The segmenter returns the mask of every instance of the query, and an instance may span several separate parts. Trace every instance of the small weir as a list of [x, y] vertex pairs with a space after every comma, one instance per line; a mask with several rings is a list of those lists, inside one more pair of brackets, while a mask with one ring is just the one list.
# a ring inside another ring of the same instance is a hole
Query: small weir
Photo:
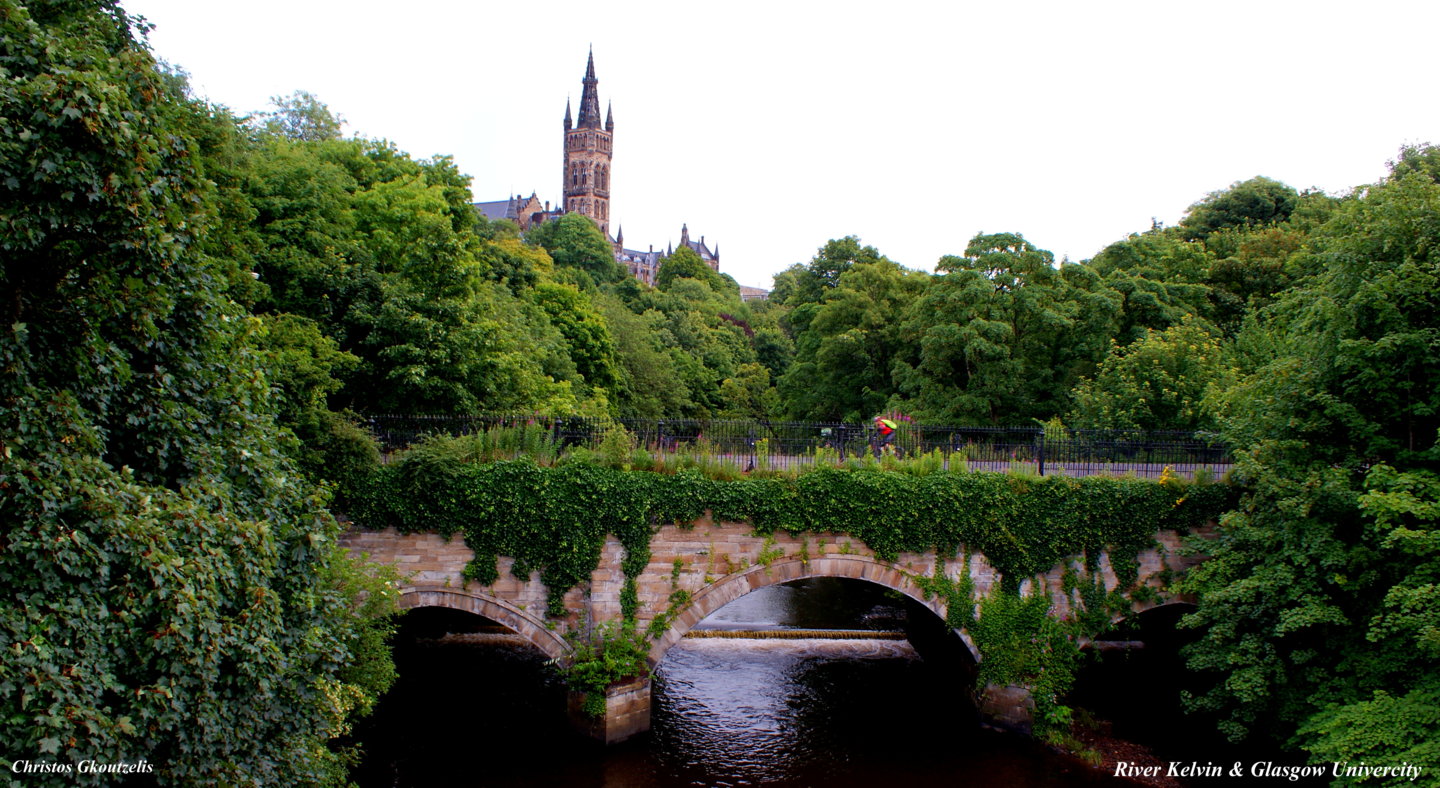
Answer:
[[725, 629], [706, 629], [696, 628], [688, 632], [685, 638], [753, 639], [757, 640], [770, 639], [800, 640], [804, 639], [825, 640], [905, 640], [907, 636], [903, 631], [873, 630], [798, 629], [741, 630]]

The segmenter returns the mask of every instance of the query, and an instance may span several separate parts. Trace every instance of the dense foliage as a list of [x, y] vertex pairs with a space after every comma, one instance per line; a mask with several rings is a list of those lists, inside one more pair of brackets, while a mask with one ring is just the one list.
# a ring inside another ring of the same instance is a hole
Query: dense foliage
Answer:
[[[346, 756], [330, 745], [394, 678], [380, 626], [368, 617], [385, 609], [388, 589], [354, 570], [334, 545], [338, 529], [320, 493], [287, 458], [266, 369], [263, 325], [224, 295], [245, 279], [237, 260], [207, 253], [207, 237], [223, 210], [198, 151], [214, 119], [159, 73], [126, 14], [106, 0], [17, 3], [0, 1], [0, 205], [6, 321], [0, 344], [0, 580], [7, 593], [0, 610], [0, 736], [6, 760], [148, 764], [163, 784], [344, 784]], [[50, 773], [26, 777], [36, 784], [75, 784], [75, 776]]]
[[1244, 450], [1237, 476], [1248, 491], [1237, 510], [1226, 518], [1215, 557], [1187, 581], [1202, 597], [1192, 622], [1204, 635], [1191, 654], [1191, 666], [1218, 674], [1213, 690], [1195, 699], [1195, 706], [1218, 713], [1231, 736], [1268, 735], [1292, 742], [1327, 758], [1428, 762], [1440, 737], [1440, 718], [1427, 712], [1440, 685], [1437, 611], [1440, 551], [1435, 529], [1440, 508], [1440, 267], [1440, 184], [1425, 170], [1397, 170], [1394, 176], [1347, 199], [1289, 261], [1298, 281], [1269, 307], [1249, 318], [1237, 338], [1240, 379], [1210, 398], [1225, 434]]

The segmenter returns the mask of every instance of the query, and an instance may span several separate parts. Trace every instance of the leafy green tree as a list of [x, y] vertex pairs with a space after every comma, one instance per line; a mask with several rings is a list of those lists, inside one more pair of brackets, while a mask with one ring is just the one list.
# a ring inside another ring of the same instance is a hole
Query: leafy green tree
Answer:
[[1074, 391], [1074, 409], [1064, 420], [1069, 427], [1083, 428], [1195, 431], [1214, 428], [1213, 418], [1202, 407], [1206, 391], [1213, 386], [1224, 386], [1228, 380], [1228, 367], [1218, 331], [1195, 319], [1188, 319], [1162, 331], [1148, 331], [1146, 335], [1127, 346], [1113, 345], [1110, 355], [1102, 361], [1093, 378], [1083, 378]]
[[[1349, 687], [1341, 700], [1331, 698], [1302, 724], [1297, 737], [1318, 760], [1432, 764], [1440, 753], [1440, 673], [1435, 670], [1440, 658], [1440, 526], [1440, 475], [1427, 469], [1404, 472], [1382, 464], [1369, 471], [1359, 505], [1373, 529], [1371, 534], [1380, 545], [1383, 562], [1399, 561], [1408, 571], [1394, 578], [1364, 636], [1381, 647], [1368, 654], [1382, 669], [1367, 673], [1377, 686]], [[1397, 673], [1413, 666], [1415, 674]], [[1387, 668], [1398, 672], [1386, 676], [1382, 671]], [[1392, 785], [1410, 781], [1394, 779]]]
[[[516, 236], [480, 221], [463, 195], [469, 184], [446, 157], [416, 162], [390, 144], [359, 139], [306, 141], [263, 135], [251, 149], [238, 188], [254, 212], [250, 234], [234, 241], [253, 258], [262, 288], [254, 308], [269, 314], [291, 314], [314, 320], [339, 349], [358, 357], [359, 363], [336, 375], [345, 385], [329, 397], [330, 406], [364, 412], [419, 409], [444, 413], [515, 408], [567, 412], [588, 395], [567, 342], [538, 301], [527, 295], [554, 270], [545, 250], [522, 244]], [[296, 431], [326, 436], [345, 431], [338, 416], [315, 412], [306, 424], [291, 424]], [[602, 389], [614, 384], [598, 367], [602, 379]]]
[[564, 339], [570, 356], [580, 376], [588, 385], [613, 392], [617, 382], [614, 342], [608, 325], [585, 293], [570, 285], [542, 282], [531, 291], [531, 298], [543, 309], [551, 324], [557, 328]]
[[615, 261], [613, 249], [598, 226], [582, 214], [568, 213], [534, 228], [526, 236], [527, 241], [544, 248], [557, 266], [583, 272], [586, 276], [582, 283], [596, 283], [615, 282], [627, 275], [622, 266]]
[[1294, 277], [1286, 264], [1303, 246], [1308, 237], [1306, 232], [1288, 225], [1276, 225], [1247, 230], [1227, 230], [1211, 235], [1212, 248], [1222, 255], [1211, 267], [1206, 281], [1210, 285], [1211, 307], [1209, 313], [1216, 323], [1232, 335], [1238, 331], [1246, 316], [1272, 303], [1279, 294], [1292, 285]]
[[662, 290], [669, 290], [676, 279], [685, 278], [701, 282], [717, 293], [722, 293], [735, 289], [705, 263], [698, 254], [688, 247], [682, 246], [664, 260], [656, 274], [655, 285]]
[[723, 406], [719, 414], [722, 418], [751, 419], [768, 419], [774, 416], [779, 404], [779, 395], [771, 384], [768, 370], [760, 364], [752, 362], [740, 365], [735, 375], [722, 381], [719, 394]]
[[286, 448], [309, 478], [338, 482], [354, 482], [379, 464], [379, 451], [375, 440], [356, 425], [358, 418], [333, 412], [328, 399], [343, 387], [341, 377], [360, 363], [358, 357], [340, 350], [335, 340], [324, 335], [314, 320], [291, 314], [263, 315], [254, 339], [268, 379], [273, 382], [277, 421], [295, 433]]
[[363, 412], [466, 413], [487, 410], [533, 410], [558, 413], [569, 413], [579, 406], [572, 384], [578, 374], [562, 339], [541, 313], [532, 314], [504, 289], [486, 282], [461, 298], [439, 299], [401, 279], [386, 281], [380, 302], [359, 305], [352, 315], [356, 335], [364, 332], [355, 352], [363, 360], [342, 394], [341, 403]]
[[1338, 761], [1432, 753], [1440, 724], [1433, 715], [1415, 716], [1412, 710], [1435, 695], [1440, 663], [1434, 637], [1435, 583], [1440, 577], [1436, 509], [1440, 455], [1440, 366], [1435, 361], [1440, 328], [1440, 184], [1418, 171], [1369, 188], [1337, 208], [1329, 222], [1312, 234], [1299, 267], [1315, 272], [1248, 323], [1237, 339], [1244, 375], [1214, 400], [1224, 434], [1242, 452], [1235, 475], [1247, 491], [1238, 509], [1225, 517], [1210, 560], [1193, 570], [1185, 584], [1199, 594], [1200, 608], [1190, 621], [1203, 635], [1189, 653], [1191, 668], [1213, 674], [1214, 685], [1195, 699], [1195, 707], [1218, 715], [1230, 736], [1270, 736]]
[[854, 235], [839, 239], [832, 239], [820, 248], [808, 264], [792, 266], [776, 278], [776, 288], [770, 297], [793, 308], [787, 321], [792, 337], [798, 338], [805, 332], [828, 291], [839, 286], [842, 275], [857, 264], [871, 264], [889, 261], [874, 247], [861, 245], [860, 239]]
[[800, 279], [806, 267], [797, 263], [774, 275], [772, 287], [769, 298], [772, 303], [788, 305], [797, 292], [800, 286]]
[[360, 156], [359, 143], [332, 143], [340, 149], [321, 157], [319, 145], [307, 145], [272, 137], [246, 152], [240, 181], [225, 193], [237, 195], [252, 215], [249, 235], [236, 239], [231, 248], [243, 250], [251, 259], [262, 290], [254, 305], [257, 310], [300, 314], [320, 322], [328, 334], [344, 340], [345, 315], [354, 302], [379, 298], [380, 276], [355, 246], [356, 223], [352, 195], [361, 188], [347, 167], [334, 160], [340, 156]]
[[926, 274], [907, 270], [876, 254], [873, 262], [860, 262], [847, 266], [835, 287], [827, 287], [804, 332], [797, 338], [795, 357], [778, 385], [788, 413], [798, 418], [829, 420], [864, 420], [881, 411], [897, 390], [892, 378], [892, 367], [909, 353], [900, 319], [926, 284]]
[[778, 327], [763, 327], [756, 329], [754, 344], [757, 361], [767, 368], [772, 379], [780, 377], [788, 370], [794, 355], [794, 342]]
[[1233, 184], [1229, 189], [1212, 193], [1191, 207], [1181, 222], [1181, 226], [1191, 238], [1204, 240], [1211, 234], [1222, 229], [1236, 227], [1244, 228], [1285, 221], [1294, 210], [1300, 195], [1289, 186], [1265, 177], [1257, 177]]
[[713, 415], [725, 407], [719, 388], [725, 379], [734, 376], [740, 365], [755, 361], [753, 330], [744, 318], [745, 310], [734, 291], [717, 292], [704, 282], [687, 277], [676, 277], [665, 290], [648, 290], [638, 295], [631, 308], [653, 327], [659, 342], [670, 356], [672, 367], [682, 382], [689, 403], [688, 410], [677, 415], [688, 417], [704, 417]]
[[553, 262], [543, 249], [525, 244], [516, 236], [503, 235], [492, 239], [483, 245], [481, 254], [487, 276], [509, 288], [514, 295], [520, 295], [526, 290], [532, 288], [543, 278], [550, 278], [553, 271]]
[[1116, 341], [1123, 346], [1142, 338], [1148, 330], [1161, 330], [1178, 323], [1188, 315], [1211, 317], [1214, 311], [1211, 303], [1212, 289], [1208, 283], [1214, 260], [1203, 244], [1186, 241], [1170, 230], [1157, 230], [1135, 235], [1106, 247], [1087, 264], [1102, 277], [1105, 286], [1122, 297]]
[[[344, 784], [344, 760], [329, 742], [345, 731], [349, 715], [372, 700], [394, 672], [357, 666], [358, 654], [384, 662], [385, 653], [362, 647], [376, 630], [356, 611], [363, 582], [334, 544], [339, 529], [318, 493], [282, 453], [270, 386], [251, 338], [258, 324], [225, 295], [235, 263], [200, 252], [214, 217], [214, 193], [187, 130], [207, 124], [155, 67], [130, 18], [110, 0], [58, 0], [24, 5], [0, 1], [0, 207], [6, 252], [0, 272], [8, 319], [0, 340], [0, 518], [0, 578], [8, 597], [0, 612], [0, 736], [11, 752], [64, 762], [150, 760], [162, 784]], [[71, 784], [70, 775], [34, 775], [37, 784]], [[373, 602], [385, 600], [383, 584], [364, 588]]]
[[953, 423], [1012, 423], [1053, 417], [1067, 410], [1070, 389], [1102, 358], [1114, 331], [1120, 300], [1089, 267], [1069, 264], [1057, 268], [1050, 253], [1035, 247], [1017, 234], [977, 235], [967, 247], [965, 257], [944, 256], [938, 266], [942, 273], [934, 278], [908, 312], [904, 334], [916, 349], [911, 357], [897, 362], [894, 373], [908, 408], [922, 418]]
[[272, 133], [297, 141], [315, 141], [339, 139], [344, 120], [330, 111], [328, 107], [314, 95], [305, 91], [297, 91], [290, 95], [272, 97], [271, 102], [275, 109], [258, 115], [264, 128]]
[[1422, 145], [1407, 145], [1402, 148], [1397, 158], [1389, 163], [1392, 179], [1399, 179], [1412, 174], [1419, 174], [1432, 180], [1440, 181], [1440, 149], [1428, 144]]
[[690, 398], [689, 388], [679, 371], [677, 357], [668, 350], [662, 341], [661, 314], [653, 310], [637, 316], [616, 297], [601, 297], [599, 305], [614, 338], [618, 375], [617, 391], [614, 400], [618, 414], [623, 417], [655, 419], [693, 413], [694, 405]]

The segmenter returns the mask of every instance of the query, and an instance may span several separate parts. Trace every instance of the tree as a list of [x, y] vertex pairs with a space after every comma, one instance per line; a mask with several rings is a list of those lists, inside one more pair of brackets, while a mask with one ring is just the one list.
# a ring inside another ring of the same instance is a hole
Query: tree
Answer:
[[717, 293], [723, 293], [736, 288], [729, 287], [719, 274], [710, 268], [695, 251], [687, 247], [683, 246], [664, 260], [657, 272], [655, 282], [657, 288], [668, 291], [675, 280], [683, 278], [701, 282]]
[[266, 130], [295, 141], [318, 141], [339, 139], [343, 118], [332, 113], [327, 106], [314, 95], [305, 91], [297, 91], [290, 95], [272, 97], [271, 102], [275, 109], [259, 115]]
[[1181, 321], [1187, 315], [1213, 317], [1212, 288], [1207, 284], [1215, 260], [1203, 244], [1186, 241], [1170, 230], [1154, 230], [1108, 245], [1087, 264], [1103, 277], [1105, 286], [1119, 294], [1122, 299], [1116, 342], [1127, 345], [1141, 338], [1149, 330], [1162, 330]]
[[1389, 163], [1392, 179], [1400, 179], [1412, 174], [1418, 174], [1440, 183], [1440, 149], [1428, 144], [1422, 145], [1407, 145], [1402, 147], [1397, 158]]
[[[358, 611], [361, 583], [334, 542], [339, 530], [321, 495], [282, 453], [265, 370], [251, 340], [257, 322], [225, 296], [234, 262], [201, 253], [203, 236], [214, 221], [214, 194], [188, 130], [208, 123], [155, 68], [129, 17], [109, 0], [60, 0], [23, 6], [0, 2], [0, 67], [0, 216], [5, 225], [0, 287], [7, 295], [5, 328], [0, 337], [0, 533], [0, 581], [8, 595], [0, 611], [0, 737], [12, 751], [63, 762], [149, 760], [168, 784], [344, 784], [343, 761], [328, 744], [385, 685], [385, 670], [354, 670], [357, 655], [386, 656], [362, 646], [377, 631]], [[71, 783], [70, 775], [34, 775], [41, 784]], [[365, 589], [372, 601], [386, 600], [383, 583]]]
[[774, 416], [779, 403], [779, 395], [771, 385], [768, 369], [754, 362], [740, 365], [734, 377], [726, 378], [721, 384], [719, 393], [723, 406], [719, 414], [723, 418], [748, 419], [768, 419]]
[[531, 297], [544, 311], [551, 323], [565, 340], [569, 354], [579, 374], [587, 384], [593, 387], [613, 392], [617, 383], [617, 371], [615, 367], [615, 348], [608, 325], [585, 293], [572, 286], [553, 283], [540, 283], [531, 292]]
[[286, 449], [308, 478], [339, 483], [355, 482], [379, 464], [379, 448], [375, 440], [357, 425], [355, 416], [335, 412], [330, 406], [330, 397], [343, 387], [342, 378], [360, 362], [357, 356], [340, 350], [335, 340], [324, 335], [314, 321], [291, 313], [259, 317], [260, 329], [254, 335], [259, 358], [274, 391], [277, 422], [294, 433], [285, 443]]
[[462, 296], [440, 299], [402, 278], [386, 279], [379, 301], [358, 305], [351, 315], [351, 336], [359, 336], [355, 352], [363, 360], [343, 391], [341, 404], [366, 412], [467, 413], [486, 410], [532, 410], [553, 413], [570, 413], [579, 406], [572, 383], [580, 381], [564, 340], [536, 305], [530, 307], [493, 283], [484, 283]]
[[619, 381], [614, 401], [620, 417], [653, 419], [675, 417], [693, 412], [694, 408], [687, 385], [679, 373], [676, 359], [662, 343], [661, 314], [653, 311], [637, 316], [614, 296], [602, 296], [599, 305], [614, 338]]
[[[233, 190], [253, 213], [248, 234], [230, 240], [253, 259], [261, 288], [253, 306], [267, 315], [292, 315], [315, 321], [323, 335], [360, 362], [336, 374], [344, 385], [329, 396], [329, 406], [365, 412], [420, 409], [440, 413], [512, 408], [564, 411], [580, 406], [576, 394], [587, 395], [566, 339], [530, 292], [554, 271], [546, 251], [522, 244], [516, 235], [481, 222], [460, 194], [467, 181], [446, 157], [417, 162], [391, 144], [362, 139], [305, 141], [263, 135], [250, 150]], [[321, 435], [347, 432], [337, 418], [316, 413], [291, 429]]]
[[1111, 353], [1102, 361], [1093, 378], [1083, 378], [1073, 393], [1074, 409], [1064, 420], [1068, 426], [1079, 428], [1194, 431], [1214, 428], [1213, 420], [1202, 406], [1208, 388], [1226, 384], [1228, 370], [1218, 332], [1197, 319], [1191, 318], [1161, 331], [1149, 331], [1130, 345], [1112, 345]]
[[1245, 487], [1239, 507], [1224, 518], [1210, 561], [1193, 570], [1185, 585], [1199, 594], [1199, 610], [1189, 621], [1203, 636], [1189, 652], [1190, 667], [1213, 675], [1214, 685], [1195, 699], [1195, 707], [1218, 715], [1230, 736], [1270, 736], [1336, 760], [1432, 754], [1440, 720], [1410, 711], [1437, 695], [1440, 658], [1435, 642], [1436, 583], [1440, 580], [1440, 475], [1440, 255], [1440, 184], [1418, 171], [1363, 190], [1312, 236], [1299, 266], [1313, 274], [1248, 323], [1237, 339], [1245, 367], [1237, 384], [1213, 397], [1225, 438], [1242, 450], [1235, 476]]
[[1056, 268], [1051, 253], [1038, 249], [1017, 234], [979, 235], [972, 239], [963, 257], [945, 256], [938, 265], [940, 271], [907, 313], [905, 335], [915, 349], [913, 356], [896, 363], [896, 379], [911, 411], [924, 418], [954, 423], [999, 424], [1055, 416], [1067, 410], [1069, 393], [1081, 375], [1089, 372], [1107, 349], [1119, 307], [1119, 296], [1105, 288], [1091, 268], [1070, 264]]
[[770, 298], [793, 308], [787, 323], [793, 337], [797, 338], [808, 329], [810, 321], [829, 290], [838, 286], [842, 275], [857, 264], [890, 262], [873, 247], [861, 245], [860, 239], [854, 235], [839, 239], [832, 239], [820, 248], [808, 264], [793, 266], [776, 277], [776, 287]]
[[1203, 240], [1216, 231], [1232, 227], [1247, 228], [1286, 220], [1294, 210], [1299, 199], [1299, 193], [1289, 186], [1265, 177], [1256, 177], [1247, 181], [1234, 183], [1229, 189], [1212, 193], [1191, 207], [1180, 223], [1190, 238]]
[[849, 265], [834, 287], [827, 287], [820, 303], [806, 306], [814, 310], [805, 331], [798, 336], [794, 359], [778, 386], [787, 411], [797, 418], [829, 420], [863, 420], [882, 410], [898, 389], [892, 380], [892, 367], [908, 353], [901, 317], [920, 293], [928, 277], [922, 273], [909, 271], [876, 254], [875, 261]]
[[587, 282], [602, 283], [619, 281], [626, 273], [621, 265], [615, 261], [613, 249], [598, 226], [582, 214], [569, 213], [535, 227], [526, 236], [528, 242], [544, 247], [557, 267], [574, 269], [585, 274]]

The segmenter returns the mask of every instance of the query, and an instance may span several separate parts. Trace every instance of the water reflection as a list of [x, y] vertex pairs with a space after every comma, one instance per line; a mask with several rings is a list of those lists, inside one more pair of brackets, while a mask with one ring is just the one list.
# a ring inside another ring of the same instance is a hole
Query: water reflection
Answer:
[[774, 784], [788, 777], [815, 773], [817, 765], [847, 756], [828, 734], [836, 730], [826, 707], [834, 687], [818, 668], [825, 665], [837, 666], [841, 661], [878, 660], [913, 661], [914, 650], [901, 641], [761, 640], [689, 640], [672, 650], [656, 675], [660, 691], [655, 694], [655, 719], [665, 721], [654, 730], [658, 752], [683, 772], [703, 772], [710, 784]]
[[1112, 782], [1057, 758], [1026, 740], [981, 729], [964, 694], [902, 641], [758, 640], [706, 640], [685, 640], [670, 652], [658, 673], [652, 757], [676, 780], [669, 785], [763, 786], [874, 786], [901, 783], [910, 786], [1082, 786]]
[[835, 578], [810, 578], [786, 584], [766, 587], [736, 599], [700, 622], [696, 628], [759, 630], [794, 628], [817, 629], [894, 629], [903, 627], [905, 616], [904, 603], [899, 595], [872, 584]]

